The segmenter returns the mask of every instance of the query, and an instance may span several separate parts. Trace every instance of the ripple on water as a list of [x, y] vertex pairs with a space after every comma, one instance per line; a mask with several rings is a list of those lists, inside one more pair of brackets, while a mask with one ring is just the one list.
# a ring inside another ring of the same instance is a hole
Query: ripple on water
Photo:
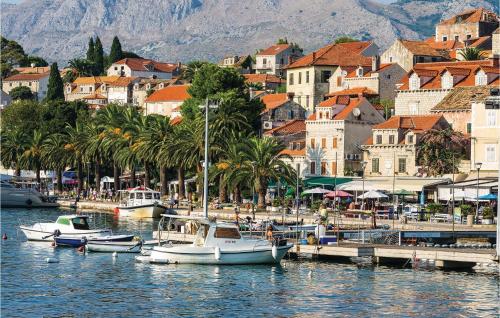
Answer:
[[[81, 254], [72, 249], [52, 248], [46, 243], [26, 242], [21, 232], [16, 240], [18, 218], [32, 224], [41, 219], [56, 219], [60, 212], [56, 210], [15, 210], [4, 209], [0, 212], [2, 233], [7, 233], [10, 239], [1, 243], [1, 262], [2, 286], [1, 301], [2, 317], [102, 317], [138, 317], [143, 316], [166, 317], [198, 316], [209, 317], [257, 317], [262, 316], [295, 317], [381, 317], [495, 317], [498, 309], [499, 281], [498, 276], [484, 274], [405, 269], [303, 261], [286, 261], [284, 267], [268, 266], [206, 266], [184, 265], [153, 265], [136, 263], [133, 255], [120, 255], [114, 260], [110, 254]], [[116, 219], [108, 214], [96, 214], [90, 223], [113, 228], [114, 232], [150, 234], [158, 223]], [[46, 264], [46, 257], [56, 257], [60, 262], [56, 264]]]

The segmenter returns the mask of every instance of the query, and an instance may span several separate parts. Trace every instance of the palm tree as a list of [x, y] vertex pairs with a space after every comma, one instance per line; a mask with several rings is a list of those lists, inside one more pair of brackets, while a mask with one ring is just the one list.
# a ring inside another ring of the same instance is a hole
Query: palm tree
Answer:
[[469, 61], [476, 60], [480, 60], [483, 58], [484, 54], [481, 50], [475, 47], [467, 47], [460, 51], [459, 50], [459, 55], [461, 56], [463, 60]]
[[[96, 191], [99, 192], [100, 190], [101, 169], [101, 165], [105, 157], [106, 147], [105, 149], [104, 139], [106, 135], [103, 127], [94, 122], [86, 122], [83, 127], [83, 133], [80, 135], [80, 139], [77, 141], [76, 146], [80, 151], [82, 155], [82, 159], [89, 163], [94, 163], [95, 169], [95, 175]], [[90, 184], [90, 179], [86, 181]]]
[[13, 167], [15, 170], [15, 175], [20, 177], [21, 169], [21, 158], [27, 146], [28, 137], [23, 130], [19, 129], [11, 129], [2, 132], [1, 140], [1, 156], [2, 164], [6, 167]]
[[64, 170], [68, 164], [71, 156], [67, 149], [65, 148], [66, 144], [67, 135], [60, 133], [54, 134], [47, 137], [42, 146], [42, 156], [44, 164], [47, 168], [55, 170], [57, 175], [58, 185], [57, 183], [58, 192], [61, 193], [63, 189], [62, 179], [62, 175]]
[[189, 63], [188, 63], [185, 70], [183, 71], [181, 76], [183, 80], [186, 80], [190, 82], [192, 81], [196, 73], [200, 68], [206, 64], [208, 64], [208, 62], [200, 61], [193, 61]]
[[67, 135], [67, 141], [63, 148], [68, 152], [68, 165], [76, 166], [78, 183], [78, 196], [83, 188], [83, 163], [83, 155], [79, 146], [78, 148], [78, 144], [84, 132], [84, 127], [83, 122], [77, 121], [75, 126], [67, 125], [65, 129], [65, 135]]
[[30, 169], [35, 170], [36, 176], [36, 180], [38, 184], [41, 184], [40, 172], [42, 168], [42, 148], [44, 141], [45, 135], [39, 130], [34, 130], [33, 135], [28, 139], [27, 146], [21, 158], [22, 164]]
[[457, 155], [457, 159], [464, 156], [468, 143], [468, 139], [464, 137], [462, 133], [455, 131], [450, 128], [445, 129], [431, 129], [422, 134], [419, 141], [419, 145], [417, 149], [417, 163], [427, 168], [428, 173], [433, 176], [440, 175], [447, 173], [451, 173], [453, 168], [452, 161], [452, 156]]
[[95, 68], [95, 64], [85, 59], [73, 59], [68, 62], [69, 67], [74, 70], [77, 74], [78, 76], [83, 77], [92, 76]]

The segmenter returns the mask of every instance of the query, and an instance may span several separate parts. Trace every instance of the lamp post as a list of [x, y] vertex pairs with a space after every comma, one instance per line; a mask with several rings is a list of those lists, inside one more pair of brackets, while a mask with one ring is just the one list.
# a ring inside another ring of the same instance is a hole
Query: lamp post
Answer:
[[255, 221], [254, 199], [255, 197], [255, 168], [256, 162], [254, 161], [251, 162], [252, 168], [252, 197], [251, 201], [252, 211], [252, 216]]
[[481, 162], [476, 162], [475, 165], [475, 167], [477, 171], [477, 179], [476, 196], [476, 212], [475, 216], [476, 218], [476, 222], [477, 222], [479, 214], [479, 174], [482, 164]]
[[[365, 169], [367, 165], [367, 163], [366, 161], [362, 161], [361, 163], [362, 171], [362, 195], [364, 195], [365, 190]], [[363, 196], [361, 207], [362, 211], [364, 208], [364, 200], [365, 198]]]
[[205, 138], [204, 161], [204, 178], [203, 201], [203, 207], [204, 217], [208, 219], [208, 171], [209, 165], [208, 150], [209, 144], [208, 146], [209, 141], [208, 134], [209, 108], [218, 108], [218, 105], [210, 105], [207, 97], [204, 105], [198, 106], [205, 109]]

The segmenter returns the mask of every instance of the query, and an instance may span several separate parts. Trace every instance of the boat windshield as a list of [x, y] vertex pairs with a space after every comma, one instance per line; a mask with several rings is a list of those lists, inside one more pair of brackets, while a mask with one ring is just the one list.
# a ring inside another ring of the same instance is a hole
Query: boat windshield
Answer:
[[88, 230], [90, 229], [86, 218], [76, 217], [78, 218], [73, 218], [72, 221], [74, 228], [74, 229], [81, 230]]
[[160, 193], [154, 193], [154, 199], [156, 200], [160, 200]]
[[145, 199], [150, 200], [152, 199], [152, 196], [153, 194], [149, 192], [146, 192], [145, 195]]
[[136, 199], [143, 199], [143, 193], [141, 192], [137, 193], [136, 194]]
[[214, 236], [216, 238], [224, 238], [235, 239], [239, 239], [242, 237], [241, 236], [237, 228], [229, 227], [217, 227], [215, 231]]

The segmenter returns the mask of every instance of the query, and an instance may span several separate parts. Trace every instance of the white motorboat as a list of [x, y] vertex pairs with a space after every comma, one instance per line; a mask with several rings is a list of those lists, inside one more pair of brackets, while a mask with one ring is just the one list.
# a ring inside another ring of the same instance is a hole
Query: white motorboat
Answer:
[[6, 181], [0, 181], [1, 192], [1, 207], [3, 208], [7, 207], [26, 208], [36, 208], [41, 207], [46, 208], [59, 207], [59, 204], [55, 202], [55, 198], [48, 197], [42, 194], [34, 188], [23, 186], [23, 183], [10, 183]]
[[141, 187], [137, 187], [126, 191], [120, 191], [121, 195], [125, 195], [127, 197], [122, 200], [120, 205], [115, 210], [119, 216], [142, 218], [157, 218], [161, 217], [161, 214], [165, 212], [167, 208], [161, 203], [160, 192], [147, 188]]
[[188, 219], [198, 225], [198, 229], [194, 243], [190, 244], [167, 244], [153, 247], [150, 256], [141, 256], [137, 258], [140, 261], [144, 261], [152, 263], [179, 263], [202, 264], [266, 264], [279, 263], [286, 253], [294, 245], [286, 243], [286, 240], [272, 240], [243, 238], [236, 224], [228, 223], [221, 223], [202, 217], [192, 217], [165, 215], [163, 217]]
[[88, 241], [86, 245], [86, 250], [93, 252], [106, 252], [110, 253], [114, 252], [121, 253], [139, 253], [141, 250], [143, 242], [141, 241], [130, 241], [126, 242], [108, 241], [109, 242], [103, 241]]
[[66, 237], [80, 238], [84, 237], [88, 239], [112, 235], [112, 231], [109, 229], [90, 229], [88, 222], [88, 216], [76, 215], [60, 215], [55, 222], [49, 223], [36, 223], [31, 226], [25, 226], [21, 225], [20, 228], [26, 236], [28, 240], [41, 241], [52, 241], [54, 236], [62, 235]]

